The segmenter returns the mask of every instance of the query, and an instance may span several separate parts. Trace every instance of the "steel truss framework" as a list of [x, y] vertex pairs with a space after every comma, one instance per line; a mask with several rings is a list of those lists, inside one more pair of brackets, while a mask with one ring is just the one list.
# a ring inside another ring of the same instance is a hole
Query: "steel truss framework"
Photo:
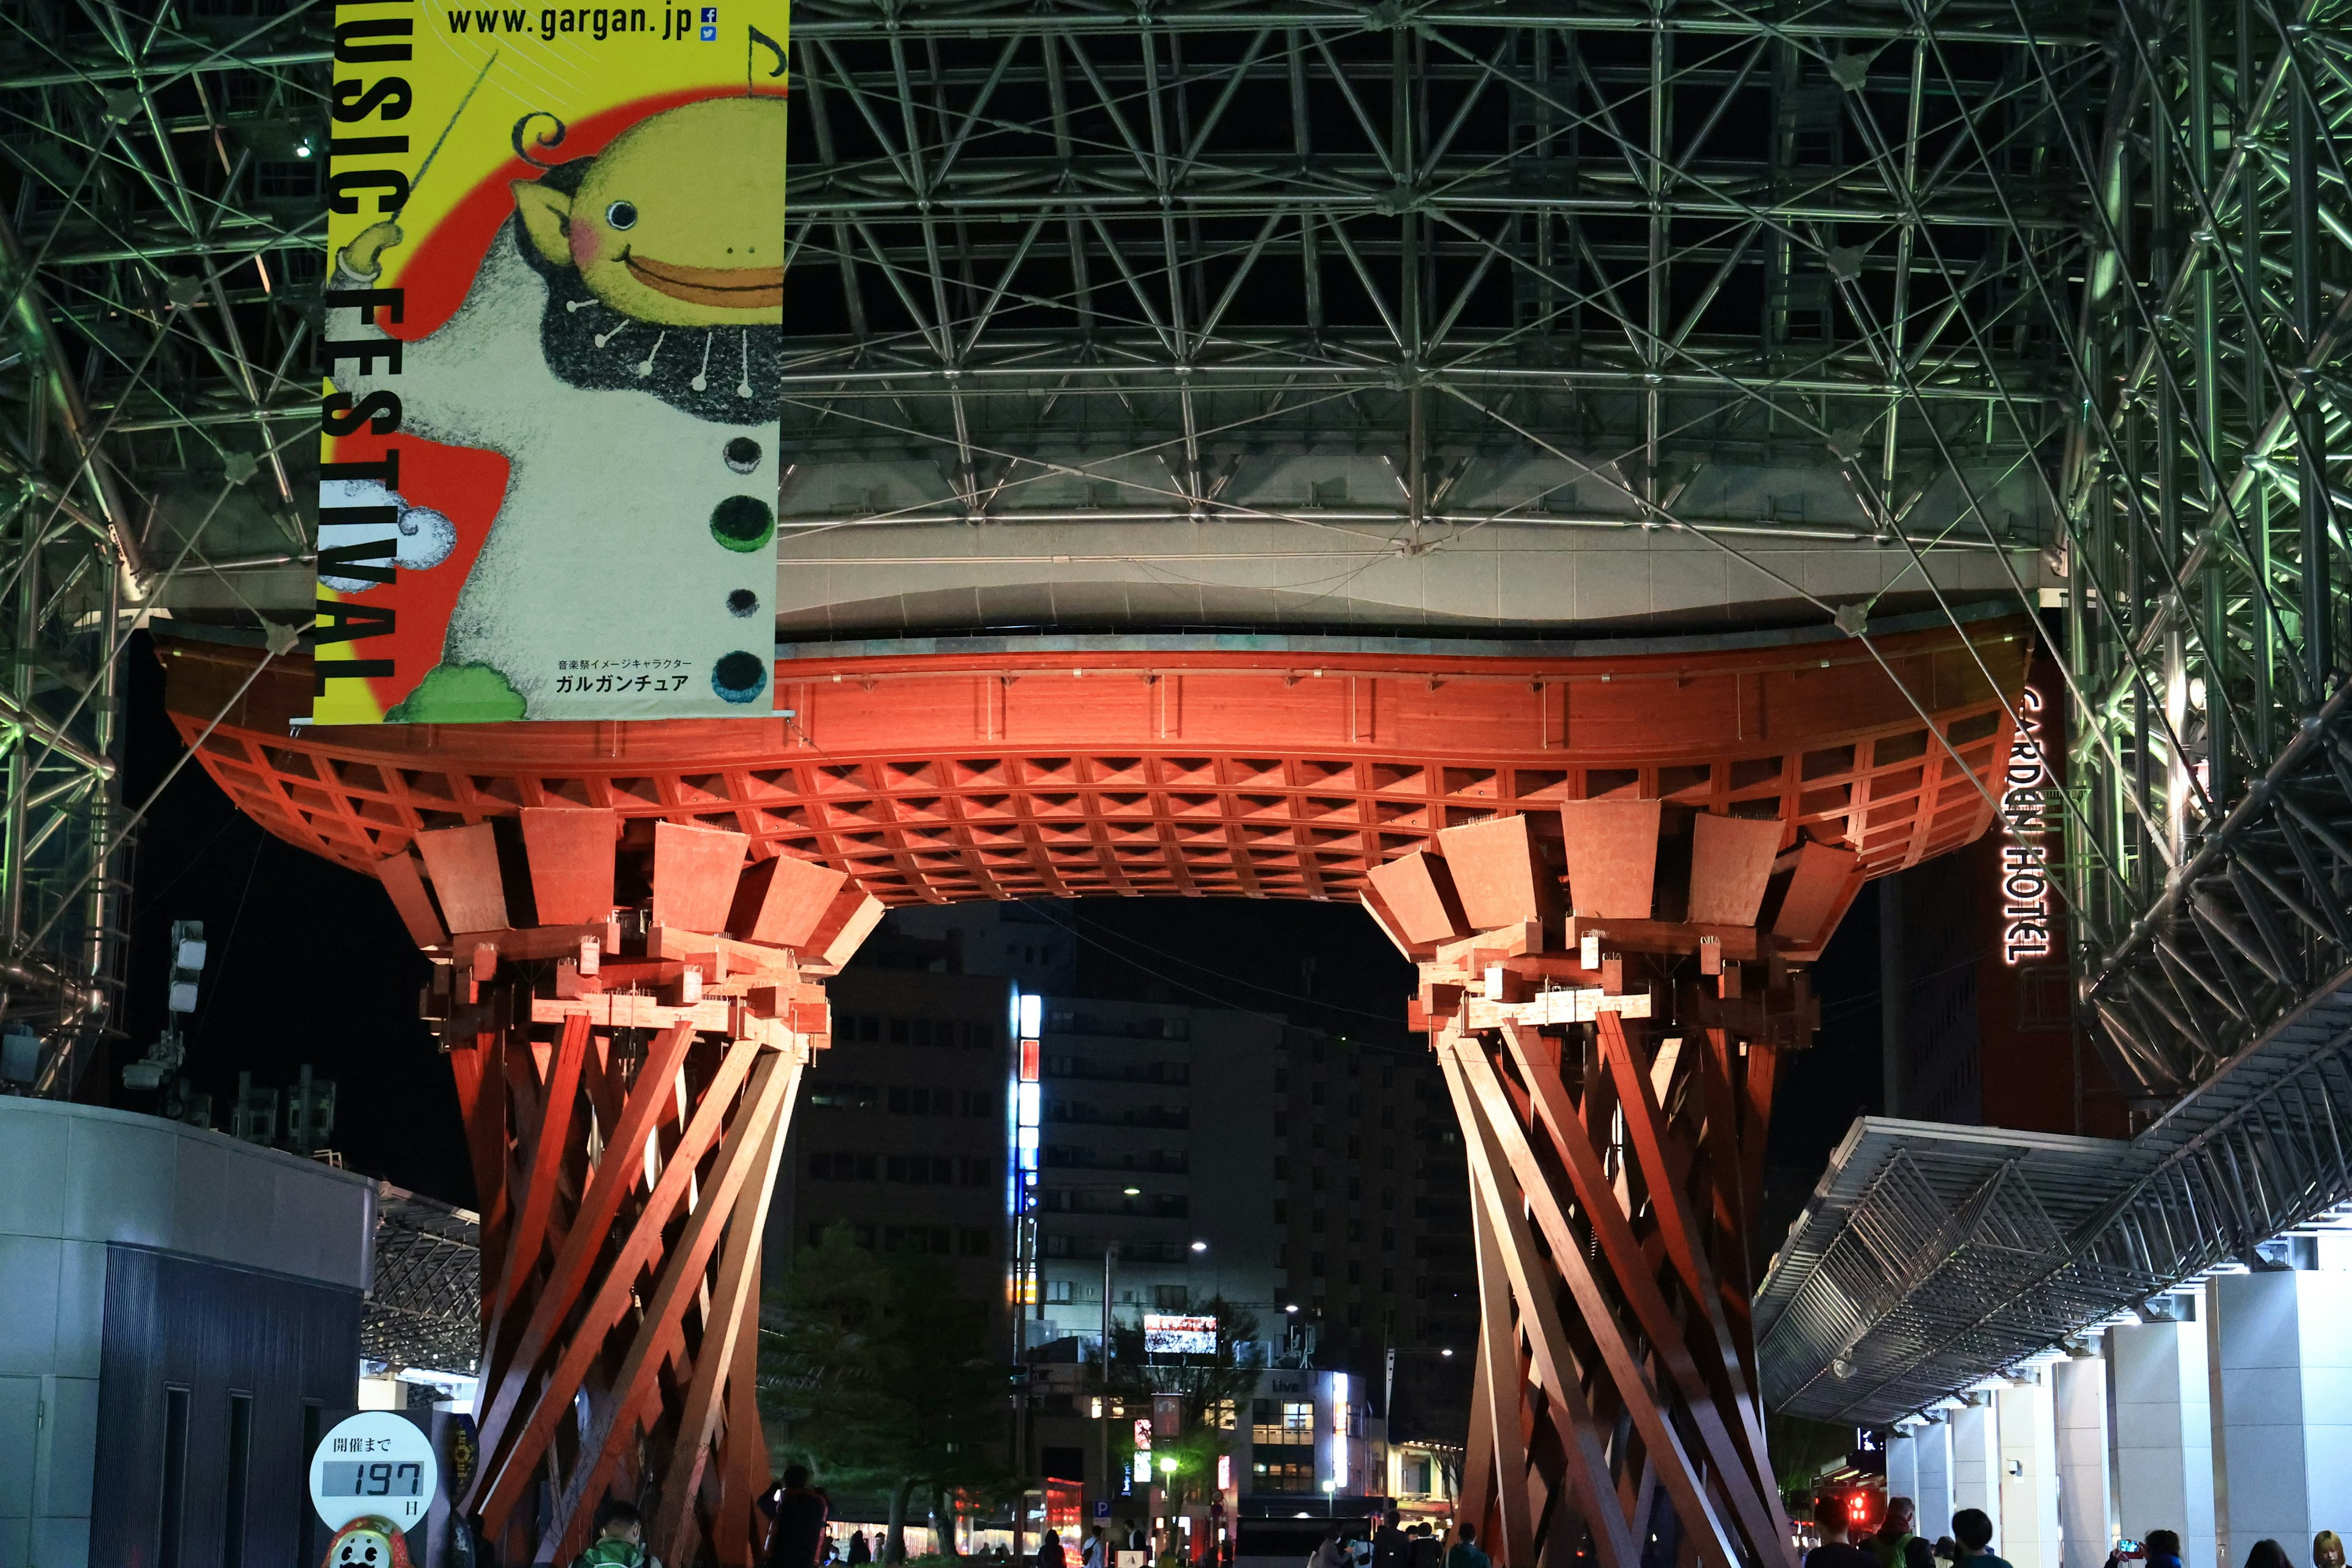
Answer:
[[478, 1216], [379, 1182], [376, 1197], [373, 1277], [362, 1318], [361, 1346], [362, 1358], [388, 1364], [470, 1374], [478, 1364], [480, 1347], [480, 1226]]
[[[1789, 518], [1722, 515], [1721, 470], [1745, 466], [1794, 494], [1828, 490], [1888, 551], [2046, 542], [2065, 571], [2072, 781], [2063, 795], [2079, 974], [2113, 1060], [2152, 1111], [2195, 1089], [2352, 965], [2352, 746], [2344, 720], [2347, 545], [2345, 334], [2352, 321], [2343, 0], [2183, 0], [2099, 9], [2007, 0], [1755, 6], [1693, 0], [1533, 9], [1486, 4], [1059, 5], [806, 0], [794, 24], [793, 279], [785, 439], [817, 458], [938, 464], [961, 522], [1015, 510], [1034, 477], [1121, 478], [1127, 455], [1165, 459], [1160, 512], [1223, 518], [1236, 466], [1254, 453], [1377, 452], [1400, 479], [1372, 553], [1434, 552], [1496, 521], [1657, 528], [1743, 558]], [[46, 1037], [45, 1083], [67, 1086], [116, 984], [122, 858], [138, 813], [115, 784], [121, 658], [131, 626], [153, 605], [253, 622], [260, 576], [308, 558], [312, 352], [329, 7], [249, 0], [31, 1], [0, 10], [0, 482], [5, 952], [8, 1016]], [[1478, 464], [1537, 451], [1565, 476], [1530, 492], [1498, 491]], [[1318, 505], [1251, 517], [1307, 538], [1361, 521]]]
[[2352, 1183], [2352, 974], [2339, 974], [2309, 1004], [2129, 1143], [1866, 1121], [1841, 1149], [1758, 1294], [1756, 1318], [1763, 1389], [1774, 1407], [1828, 1420], [1880, 1423], [1928, 1407], [1979, 1378], [2041, 1352], [2220, 1264], [2261, 1267], [2256, 1245], [2336, 1209]]
[[2304, 1005], [2352, 961], [2352, 731], [2347, 724], [2347, 591], [2352, 585], [2346, 354], [2352, 330], [2352, 198], [2347, 195], [2352, 86], [2341, 5], [2189, 0], [2118, 10], [2116, 79], [2100, 142], [2079, 150], [2102, 198], [2089, 215], [2095, 252], [2074, 349], [2098, 396], [2068, 456], [2074, 868], [2079, 973], [2122, 1077], [2151, 1110], [2179, 1096]]
[[[1005, 6], [980, 0], [875, 5], [811, 2], [795, 16], [787, 444], [814, 462], [934, 462], [952, 481], [955, 518], [1013, 516], [1041, 477], [1115, 479], [1078, 510], [1258, 521], [1323, 552], [1344, 547], [1309, 598], [1384, 558], [1444, 550], [1491, 522], [1658, 530], [1756, 569], [1784, 600], [1829, 619], [1834, 595], [1768, 555], [1809, 504], [1836, 513], [1832, 534], [1916, 562], [1907, 590], [1929, 601], [1937, 549], [2042, 541], [2057, 526], [2071, 422], [2091, 383], [2078, 352], [2086, 156], [2073, 140], [2107, 90], [2103, 18], [2012, 2], [1756, 8], [1697, 0], [1530, 12], [1490, 5]], [[329, 9], [230, 0], [83, 6], [37, 0], [0, 17], [0, 192], [16, 254], [8, 465], [51, 498], [12, 534], [11, 595], [16, 681], [46, 724], [74, 710], [110, 723], [110, 687], [49, 678], [61, 625], [101, 628], [77, 656], [90, 672], [119, 672], [124, 606], [252, 621], [270, 572], [305, 560], [318, 254]], [[1374, 453], [1398, 478], [1392, 499], [1262, 512], [1233, 500], [1232, 475], [1252, 455]], [[26, 846], [68, 798], [20, 767]], [[98, 788], [43, 847], [89, 839], [93, 811], [128, 815]], [[1139, 498], [1122, 457], [1160, 459], [1169, 493]], [[1553, 465], [1532, 489], [1496, 476], [1533, 454]], [[1994, 552], [2015, 598], [2032, 597], [2011, 553]]]

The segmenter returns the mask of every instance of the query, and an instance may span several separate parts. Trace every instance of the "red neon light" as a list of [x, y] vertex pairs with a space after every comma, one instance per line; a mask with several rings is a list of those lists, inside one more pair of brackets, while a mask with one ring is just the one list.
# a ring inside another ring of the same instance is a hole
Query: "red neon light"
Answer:
[[1040, 1067], [1040, 1042], [1036, 1038], [1023, 1039], [1020, 1044], [1020, 1082], [1038, 1082]]

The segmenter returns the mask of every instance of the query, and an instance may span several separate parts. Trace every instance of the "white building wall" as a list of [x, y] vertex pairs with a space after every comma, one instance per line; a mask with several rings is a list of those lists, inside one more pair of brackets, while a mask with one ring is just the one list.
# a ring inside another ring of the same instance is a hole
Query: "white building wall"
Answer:
[[1949, 1535], [1953, 1510], [1952, 1458], [1953, 1429], [1949, 1419], [1939, 1419], [1915, 1430], [1912, 1438], [1915, 1463], [1914, 1492], [1917, 1533], [1932, 1541]]
[[2345, 1490], [2352, 1479], [2352, 1274], [2331, 1271], [2279, 1270], [2214, 1278], [2208, 1285], [2219, 1405], [2215, 1412], [2223, 1488], [2219, 1534], [2228, 1558], [2240, 1561], [2259, 1539], [2275, 1539], [2300, 1559], [2316, 1530], [2344, 1527]]
[[20, 1097], [0, 1097], [0, 1568], [84, 1568], [89, 1556], [108, 1246], [123, 1242], [364, 1289], [373, 1276], [373, 1182], [305, 1159], [145, 1115]]
[[1951, 1415], [1951, 1497], [1954, 1511], [1973, 1507], [1985, 1511], [1993, 1521], [1996, 1541], [2001, 1539], [2001, 1497], [1999, 1483], [2000, 1453], [1998, 1415], [1989, 1395], [1984, 1403], [1969, 1405]]
[[1917, 1464], [1916, 1440], [1910, 1431], [1897, 1431], [1887, 1437], [1885, 1449], [1886, 1489], [1889, 1498], [1908, 1497], [1916, 1500]]
[[2018, 1568], [2061, 1568], [2056, 1432], [2049, 1370], [2043, 1367], [2037, 1381], [2010, 1384], [1995, 1394], [1999, 1423], [2000, 1511], [1996, 1517], [1995, 1552]]
[[2057, 1363], [2048, 1369], [2053, 1404], [2058, 1484], [2057, 1500], [2063, 1568], [2100, 1568], [2114, 1540], [2106, 1364], [2099, 1356], [2082, 1356]]
[[2205, 1324], [2159, 1321], [2120, 1326], [2108, 1331], [2104, 1341], [2113, 1388], [2116, 1513], [2121, 1533], [2142, 1541], [2155, 1529], [2172, 1529], [2181, 1537], [2184, 1568], [2216, 1568], [2215, 1496], [2210, 1384]]

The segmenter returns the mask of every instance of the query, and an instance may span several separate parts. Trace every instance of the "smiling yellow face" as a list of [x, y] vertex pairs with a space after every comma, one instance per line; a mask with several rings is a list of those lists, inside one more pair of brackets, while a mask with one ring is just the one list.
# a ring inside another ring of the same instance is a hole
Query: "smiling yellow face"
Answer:
[[779, 322], [782, 298], [787, 107], [778, 97], [708, 100], [656, 114], [625, 131], [595, 157], [576, 195], [568, 196], [539, 182], [519, 181], [511, 186], [530, 243], [551, 263], [576, 268], [586, 288], [605, 304], [630, 317], [667, 326], [761, 325]]

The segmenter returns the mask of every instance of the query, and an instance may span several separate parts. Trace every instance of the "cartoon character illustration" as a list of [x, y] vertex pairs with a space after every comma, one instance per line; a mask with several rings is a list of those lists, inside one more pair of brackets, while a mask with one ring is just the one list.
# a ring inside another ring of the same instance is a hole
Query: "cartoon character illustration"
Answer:
[[[505, 496], [451, 614], [439, 662], [387, 718], [411, 721], [614, 716], [641, 693], [646, 712], [741, 713], [767, 689], [772, 650], [773, 543], [780, 457], [774, 449], [781, 365], [786, 108], [782, 98], [757, 96], [695, 100], [637, 121], [593, 157], [545, 164], [539, 178], [512, 182], [515, 203], [455, 315], [393, 355], [342, 358], [331, 370], [336, 388], [359, 399], [380, 387], [400, 395], [403, 430], [448, 444], [497, 450], [511, 464]], [[362, 231], [339, 255], [331, 289], [369, 289], [403, 231], [388, 221]], [[341, 306], [327, 312], [329, 339], [384, 340], [373, 310]], [[431, 541], [403, 539], [401, 564], [432, 554]]]
[[381, 1519], [363, 1517], [347, 1524], [331, 1540], [321, 1568], [411, 1568], [404, 1536], [396, 1526]]

